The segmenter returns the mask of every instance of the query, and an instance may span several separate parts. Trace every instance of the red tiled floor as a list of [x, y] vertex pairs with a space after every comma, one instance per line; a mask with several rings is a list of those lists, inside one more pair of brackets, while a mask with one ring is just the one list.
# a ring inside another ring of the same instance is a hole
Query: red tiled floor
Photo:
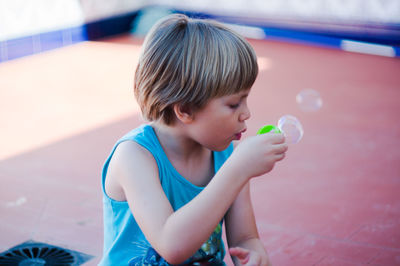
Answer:
[[366, 265], [364, 264], [356, 263], [347, 261], [342, 259], [340, 259], [333, 257], [329, 257], [323, 259], [315, 265], [320, 266], [331, 266], [335, 265], [346, 266], [357, 266]]
[[378, 255], [382, 249], [363, 244], [364, 243], [355, 243], [348, 241], [312, 236], [308, 235], [287, 246], [284, 251], [291, 255], [289, 257], [314, 258], [319, 259], [322, 257], [328, 257], [333, 255], [337, 258], [349, 262], [361, 264], [366, 264]]
[[[260, 59], [261, 71], [249, 99], [252, 117], [249, 121], [247, 135], [253, 134], [261, 125], [275, 123], [283, 114], [294, 114], [302, 122], [305, 133], [301, 142], [290, 147], [285, 160], [277, 164], [272, 172], [252, 181], [252, 196], [261, 238], [268, 250], [274, 265], [400, 265], [400, 125], [398, 121], [400, 110], [400, 59], [347, 53], [335, 50], [276, 42], [251, 40]], [[122, 37], [98, 42], [88, 42], [0, 64], [0, 133], [0, 178], [3, 184], [0, 189], [0, 252], [30, 239], [60, 246], [96, 256], [86, 265], [97, 265], [102, 247], [102, 223], [100, 173], [102, 165], [116, 139], [142, 122], [132, 95], [132, 76], [141, 41]], [[318, 112], [306, 113], [301, 111], [295, 101], [295, 95], [305, 88], [313, 88], [321, 94], [324, 104]]]
[[381, 253], [375, 258], [370, 262], [370, 265], [378, 266], [383, 265], [400, 265], [400, 251], [398, 250], [385, 250], [385, 251]]
[[263, 243], [268, 251], [271, 255], [278, 253], [283, 250], [283, 248], [289, 245], [297, 240], [303, 236], [298, 233], [283, 231], [281, 228], [266, 226], [261, 222], [258, 225], [260, 237], [262, 239]]
[[357, 242], [368, 243], [372, 245], [377, 245], [379, 246], [400, 249], [400, 232], [398, 229], [399, 224], [398, 220], [398, 216], [391, 219], [377, 223], [373, 224], [365, 225], [351, 237], [351, 240]]

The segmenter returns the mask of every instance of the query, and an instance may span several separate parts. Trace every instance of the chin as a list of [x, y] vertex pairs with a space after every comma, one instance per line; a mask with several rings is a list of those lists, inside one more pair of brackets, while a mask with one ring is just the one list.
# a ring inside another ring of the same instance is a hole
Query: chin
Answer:
[[231, 142], [227, 143], [229, 144], [221, 145], [209, 148], [213, 151], [219, 152], [223, 151], [228, 148]]

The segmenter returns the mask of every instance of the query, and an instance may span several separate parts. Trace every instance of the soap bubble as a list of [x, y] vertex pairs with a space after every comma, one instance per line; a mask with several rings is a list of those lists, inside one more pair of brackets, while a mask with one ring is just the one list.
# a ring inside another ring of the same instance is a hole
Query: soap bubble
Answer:
[[298, 93], [296, 97], [296, 101], [299, 106], [301, 110], [308, 112], [316, 111], [321, 108], [323, 103], [319, 93], [316, 91], [312, 89], [305, 89]]
[[294, 144], [299, 142], [303, 136], [304, 133], [303, 128], [299, 120], [295, 117], [291, 115], [284, 115], [279, 119], [278, 123], [278, 127], [283, 133], [285, 135], [286, 141], [289, 144]]

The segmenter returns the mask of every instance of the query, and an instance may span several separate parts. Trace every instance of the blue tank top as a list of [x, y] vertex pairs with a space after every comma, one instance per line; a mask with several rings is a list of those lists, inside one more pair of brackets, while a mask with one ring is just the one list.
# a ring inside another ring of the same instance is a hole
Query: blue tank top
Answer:
[[[172, 206], [175, 211], [187, 203], [202, 191], [203, 187], [197, 186], [191, 183], [179, 174], [168, 159], [153, 129], [150, 125], [143, 125], [128, 133], [115, 144], [103, 167], [102, 176], [103, 204], [104, 228], [104, 238], [103, 257], [99, 265], [169, 265], [151, 246], [142, 232], [135, 220], [126, 201], [117, 201], [110, 198], [105, 191], [105, 181], [109, 164], [117, 146], [122, 142], [129, 140], [136, 142], [148, 150], [154, 157], [158, 167], [160, 181], [163, 189]], [[223, 261], [225, 253], [222, 237], [222, 220], [211, 236], [193, 256], [185, 262], [186, 266], [198, 262], [204, 262], [210, 265], [226, 265]], [[213, 151], [214, 167], [216, 173], [233, 151], [232, 143], [226, 150], [219, 152]]]

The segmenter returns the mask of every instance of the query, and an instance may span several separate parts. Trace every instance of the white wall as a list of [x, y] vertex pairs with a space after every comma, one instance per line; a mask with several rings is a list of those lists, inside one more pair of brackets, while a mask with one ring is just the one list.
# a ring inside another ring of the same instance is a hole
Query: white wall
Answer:
[[41, 32], [49, 31], [59, 27], [67, 26], [74, 26], [82, 24], [83, 20], [83, 16], [79, 5], [78, 0], [57, 0], [53, 1], [39, 0], [32, 1], [20, 0], [0, 0], [0, 40], [10, 39], [26, 35], [32, 35]]
[[195, 0], [191, 1], [173, 0], [156, 0], [157, 3], [195, 11], [248, 17], [263, 19], [269, 18], [311, 20], [346, 22], [352, 21], [359, 22], [392, 23], [400, 23], [400, 0]]
[[87, 22], [101, 19], [135, 11], [143, 7], [147, 3], [152, 1], [140, 0], [49, 0], [0, 0], [0, 41], [22, 37], [50, 31], [79, 26]]
[[153, 0], [80, 0], [80, 2], [85, 21], [89, 22], [105, 18], [123, 14], [129, 13], [137, 10], [145, 6], [153, 3]]
[[82, 25], [83, 23], [134, 11], [147, 5], [158, 4], [167, 5], [179, 9], [230, 16], [242, 17], [248, 19], [259, 20], [302, 21], [314, 21], [342, 23], [356, 22], [365, 23], [400, 23], [400, 0], [192, 0], [188, 1], [178, 0], [0, 0], [0, 41], [60, 29]]

